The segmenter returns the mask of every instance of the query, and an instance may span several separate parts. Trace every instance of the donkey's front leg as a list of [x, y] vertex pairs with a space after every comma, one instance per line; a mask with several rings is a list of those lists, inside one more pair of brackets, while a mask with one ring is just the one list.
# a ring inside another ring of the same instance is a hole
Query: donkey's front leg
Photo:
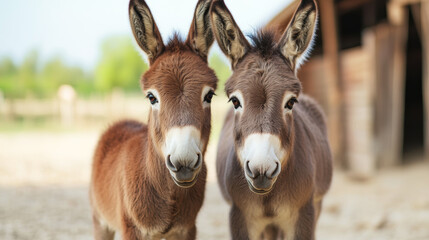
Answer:
[[246, 223], [244, 216], [240, 209], [237, 206], [233, 205], [232, 206], [230, 210], [229, 220], [231, 235], [233, 240], [247, 240], [249, 239], [248, 234]]
[[151, 238], [142, 236], [141, 232], [128, 217], [124, 216], [122, 220], [122, 239], [125, 240], [135, 240], [142, 239], [146, 240]]
[[315, 230], [316, 214], [314, 206], [313, 199], [311, 199], [300, 209], [298, 218], [295, 227], [294, 235], [296, 235], [292, 238], [288, 238], [286, 239], [301, 240], [314, 240], [315, 238]]
[[182, 230], [179, 231], [171, 234], [171, 235], [165, 238], [168, 240], [195, 240], [196, 238], [196, 228], [195, 223], [192, 227]]
[[181, 229], [176, 229], [171, 232], [166, 234], [165, 237], [164, 237], [160, 239], [173, 240], [195, 240], [197, 236], [197, 228], [195, 225], [195, 224], [188, 228], [184, 227], [179, 228]]
[[182, 239], [191, 240], [195, 240], [196, 238], [196, 226], [194, 225], [189, 229], [188, 230], [186, 236], [186, 238], [180, 238]]
[[114, 238], [115, 232], [107, 227], [108, 226], [103, 226], [98, 218], [93, 213], [93, 220], [94, 232], [94, 236], [95, 240], [113, 240]]

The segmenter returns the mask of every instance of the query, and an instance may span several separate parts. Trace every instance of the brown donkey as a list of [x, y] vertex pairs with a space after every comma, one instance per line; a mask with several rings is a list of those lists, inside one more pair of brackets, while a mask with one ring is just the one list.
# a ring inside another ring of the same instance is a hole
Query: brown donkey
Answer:
[[233, 239], [314, 239], [315, 226], [320, 212], [322, 199], [330, 186], [332, 175], [331, 155], [323, 113], [314, 100], [300, 93], [301, 85], [295, 73], [303, 59], [308, 53], [313, 37], [317, 21], [317, 5], [311, 0], [302, 0], [290, 24], [282, 36], [277, 36], [274, 32], [262, 31], [251, 37], [253, 44], [248, 43], [222, 0], [212, 2], [210, 13], [214, 33], [222, 51], [231, 59], [233, 72], [225, 87], [226, 92], [234, 107], [227, 115], [220, 137], [217, 156], [217, 174], [220, 187], [224, 198], [232, 205], [230, 211], [230, 229]]
[[141, 77], [142, 89], [151, 105], [151, 109], [147, 125], [134, 121], [121, 121], [113, 125], [102, 135], [94, 155], [90, 192], [90, 198], [93, 209], [93, 216], [95, 239], [113, 239], [116, 231], [120, 231], [123, 239], [195, 239], [196, 235], [195, 221], [204, 199], [206, 176], [206, 168], [203, 158], [208, 143], [211, 126], [210, 103], [217, 85], [217, 79], [214, 73], [207, 65], [207, 56], [209, 48], [214, 41], [209, 16], [210, 0], [199, 0], [187, 40], [183, 42], [176, 36], [165, 46], [151, 13], [144, 0], [131, 0], [129, 6], [130, 23], [137, 43], [149, 57], [150, 69]]

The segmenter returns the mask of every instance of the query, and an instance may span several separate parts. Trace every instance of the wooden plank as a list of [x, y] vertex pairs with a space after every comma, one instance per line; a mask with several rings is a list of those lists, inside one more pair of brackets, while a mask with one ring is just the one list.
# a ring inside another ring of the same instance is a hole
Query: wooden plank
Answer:
[[408, 12], [403, 5], [390, 2], [387, 7], [389, 20], [392, 25], [392, 38], [394, 42], [393, 44], [392, 55], [393, 66], [392, 71], [392, 96], [391, 103], [393, 107], [392, 118], [392, 160], [384, 162], [385, 166], [398, 165], [402, 157], [403, 143], [404, 106], [405, 94], [406, 64], [406, 51], [408, 32]]
[[345, 126], [346, 118], [345, 114], [342, 114], [343, 107], [342, 104], [341, 86], [340, 71], [339, 52], [338, 35], [335, 9], [333, 0], [322, 0], [324, 1], [319, 1], [320, 15], [323, 32], [322, 33], [324, 58], [324, 74], [328, 97], [328, 106], [329, 106], [327, 114], [329, 120], [328, 122], [329, 136], [334, 157], [334, 164], [345, 166], [346, 162], [345, 159], [346, 145], [344, 142], [346, 134], [346, 130]]
[[394, 151], [390, 151], [395, 147], [393, 140], [392, 130], [393, 126], [393, 108], [396, 107], [392, 105], [393, 89], [393, 78], [392, 74], [393, 64], [393, 54], [392, 50], [394, 46], [392, 26], [388, 23], [382, 23], [366, 31], [373, 31], [375, 43], [373, 55], [374, 63], [373, 61], [376, 76], [375, 77], [374, 105], [375, 109], [374, 113], [374, 122], [375, 146], [378, 146], [374, 149], [377, 163], [379, 167], [383, 167], [392, 165], [391, 161], [396, 157]]
[[380, 44], [381, 41], [386, 40], [386, 38], [383, 29], [384, 28], [379, 25], [375, 27], [371, 29], [375, 34], [375, 54], [374, 52], [376, 75], [375, 90], [374, 103], [375, 108], [374, 125], [375, 143], [378, 148], [375, 148], [377, 160], [379, 163], [384, 161], [384, 152], [386, 152], [386, 140], [388, 140], [386, 136], [390, 133], [390, 129], [391, 121], [385, 121], [392, 118], [385, 118], [390, 115], [389, 105], [386, 105], [386, 98], [387, 100], [391, 91], [389, 82], [387, 76], [386, 72], [390, 72], [390, 67], [387, 71], [385, 65], [388, 61], [390, 56], [383, 51], [383, 47], [387, 45], [389, 48], [388, 44], [384, 45]]
[[372, 116], [370, 87], [368, 86], [369, 80], [369, 69], [370, 65], [368, 60], [370, 60], [368, 52], [361, 47], [357, 47], [352, 49], [343, 50], [340, 55], [342, 66], [342, 79], [344, 83], [343, 87], [344, 97], [342, 100], [345, 104], [345, 113], [347, 116], [346, 128], [347, 126], [347, 138], [345, 142], [347, 143], [347, 161], [350, 175], [355, 178], [366, 179], [372, 176], [374, 172], [374, 163], [373, 152], [371, 147], [372, 143]]
[[374, 92], [376, 80], [375, 57], [376, 38], [373, 30], [366, 30], [363, 34], [363, 47], [350, 50], [342, 51], [341, 55], [342, 67], [342, 78], [345, 84], [344, 89], [346, 106], [347, 124], [347, 156], [349, 168], [349, 172], [352, 177], [359, 179], [368, 179], [375, 175], [376, 169], [376, 159], [374, 149]]
[[421, 36], [423, 52], [422, 51], [423, 63], [423, 88], [424, 110], [424, 118], [425, 138], [424, 142], [425, 146], [426, 160], [429, 161], [429, 2], [425, 2], [421, 4], [421, 27], [422, 25], [421, 32]]

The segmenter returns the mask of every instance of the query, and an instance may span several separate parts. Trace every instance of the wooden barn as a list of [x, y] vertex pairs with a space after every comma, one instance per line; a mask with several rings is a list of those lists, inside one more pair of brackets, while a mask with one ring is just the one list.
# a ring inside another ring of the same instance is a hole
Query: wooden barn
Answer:
[[[308, 62], [300, 69], [298, 74], [304, 86], [304, 92], [316, 98], [322, 105], [328, 117], [328, 127], [336, 164], [350, 169], [354, 176], [364, 178], [372, 176], [378, 168], [401, 164], [410, 158], [429, 159], [429, 0], [319, 0], [319, 26], [312, 56]], [[299, 2], [295, 0], [270, 21], [267, 26], [282, 31], [286, 28]]]

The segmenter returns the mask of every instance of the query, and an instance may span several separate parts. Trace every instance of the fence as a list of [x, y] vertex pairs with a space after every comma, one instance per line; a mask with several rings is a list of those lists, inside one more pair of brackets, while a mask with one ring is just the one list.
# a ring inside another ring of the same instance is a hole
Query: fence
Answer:
[[0, 120], [7, 121], [13, 121], [19, 119], [52, 119], [66, 126], [91, 121], [98, 121], [113, 120], [121, 118], [136, 118], [145, 121], [149, 110], [149, 104], [144, 103], [146, 100], [142, 94], [126, 94], [118, 90], [113, 91], [113, 93], [106, 96], [94, 96], [87, 98], [80, 98], [70, 92], [69, 89], [65, 91], [68, 94], [61, 94], [61, 87], [57, 96], [49, 99], [40, 99], [29, 97], [22, 99], [8, 99], [3, 97], [0, 92]]

